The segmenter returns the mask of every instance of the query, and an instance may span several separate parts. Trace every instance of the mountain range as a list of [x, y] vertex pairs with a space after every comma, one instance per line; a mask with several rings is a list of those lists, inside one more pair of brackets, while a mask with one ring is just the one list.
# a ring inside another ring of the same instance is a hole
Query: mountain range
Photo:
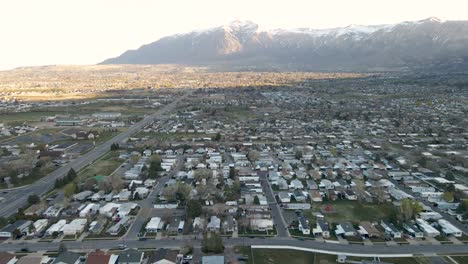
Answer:
[[199, 31], [165, 37], [134, 50], [129, 50], [117, 57], [105, 60], [102, 64], [179, 64], [230, 67], [244, 67], [319, 70], [324, 71], [369, 71], [435, 68], [454, 69], [468, 67], [468, 21], [443, 21], [433, 17], [424, 20], [382, 25], [352, 25], [340, 28], [322, 29], [301, 28], [286, 30], [282, 29], [270, 30], [261, 30], [257, 24], [249, 21], [235, 21], [227, 25]]

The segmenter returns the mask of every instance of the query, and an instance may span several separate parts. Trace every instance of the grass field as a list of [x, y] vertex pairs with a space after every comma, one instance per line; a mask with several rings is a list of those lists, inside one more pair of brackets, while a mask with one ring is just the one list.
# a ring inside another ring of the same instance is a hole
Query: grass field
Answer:
[[2, 113], [0, 114], [2, 121], [3, 122], [9, 124], [21, 124], [25, 122], [39, 122], [42, 116], [50, 116], [60, 114], [64, 114], [64, 112], [62, 111], [56, 111], [58, 110], [50, 111], [45, 110], [43, 111], [26, 112], [14, 113]]
[[250, 250], [250, 247], [245, 247], [240, 250], [245, 256], [249, 256], [248, 264], [285, 264], [283, 263], [292, 264], [329, 264], [336, 263], [336, 256], [333, 255], [317, 254], [310, 252], [299, 251], [293, 250], [286, 250], [256, 249]]
[[221, 113], [226, 117], [230, 119], [248, 119], [255, 118], [256, 114], [252, 111], [249, 109], [244, 107], [230, 106], [231, 107], [226, 107], [224, 111], [222, 112]]
[[333, 210], [333, 213], [324, 213], [325, 218], [327, 222], [334, 223], [338, 223], [342, 222], [347, 221], [357, 224], [361, 221], [379, 221], [383, 219], [387, 219], [392, 210], [392, 204], [360, 204], [356, 201], [352, 201], [342, 200], [343, 201], [326, 202], [319, 204], [312, 204], [312, 209], [308, 211], [304, 211], [305, 216], [308, 217], [310, 222], [315, 224], [315, 218], [312, 214], [312, 212], [319, 212], [322, 207], [326, 205], [330, 205]]
[[[249, 247], [240, 247], [237, 251], [241, 254], [249, 258], [248, 264], [284, 264], [282, 263], [291, 264], [327, 264], [336, 263], [337, 256], [335, 255], [320, 254], [316, 253], [293, 250], [279, 249], [252, 249]], [[381, 258], [380, 261], [397, 264], [428, 264], [433, 263], [430, 258], [424, 257], [410, 257], [406, 258]], [[468, 263], [468, 256], [453, 256], [451, 257], [459, 263]], [[361, 261], [363, 260], [372, 261], [374, 258], [354, 257], [347, 257], [347, 261]], [[446, 257], [436, 257], [438, 261], [439, 259], [446, 263], [453, 263]]]
[[450, 257], [456, 261], [461, 264], [464, 263], [468, 263], [468, 255], [466, 256], [452, 256]]
[[11, 125], [18, 125], [27, 122], [39, 122], [43, 116], [68, 115], [90, 115], [96, 112], [120, 112], [124, 115], [142, 115], [155, 112], [158, 109], [152, 108], [148, 108], [136, 107], [129, 103], [101, 102], [96, 102], [88, 104], [81, 104], [65, 107], [48, 107], [38, 108], [33, 111], [26, 112], [6, 113], [4, 112], [0, 113], [0, 118], [2, 122]]
[[81, 171], [80, 172], [78, 176], [83, 179], [97, 175], [102, 175], [107, 176], [109, 175], [122, 164], [122, 160], [118, 159], [119, 153], [117, 152], [110, 152], [106, 154], [103, 157]]
[[[409, 257], [403, 258], [399, 257], [401, 258], [380, 258], [380, 261], [387, 262], [385, 263], [402, 264], [423, 264], [440, 263], [438, 262], [432, 262], [430, 258], [426, 257]], [[361, 260], [372, 261], [373, 259], [374, 258], [353, 257], [347, 257], [347, 260], [352, 261], [363, 261]], [[440, 257], [441, 260], [444, 261], [448, 264], [452, 262], [447, 262], [447, 258]]]

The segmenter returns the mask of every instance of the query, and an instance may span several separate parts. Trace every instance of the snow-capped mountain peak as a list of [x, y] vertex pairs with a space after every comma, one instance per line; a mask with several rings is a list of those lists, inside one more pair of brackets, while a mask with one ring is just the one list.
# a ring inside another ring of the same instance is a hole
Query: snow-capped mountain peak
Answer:
[[468, 66], [468, 48], [465, 42], [468, 37], [468, 21], [451, 21], [447, 22], [433, 17], [424, 20], [403, 22], [395, 24], [381, 25], [358, 25], [354, 24], [344, 27], [324, 29], [313, 29], [309, 28], [266, 30], [260, 29], [258, 25], [250, 21], [234, 21], [226, 25], [198, 31], [166, 37], [154, 42], [143, 46], [139, 49], [127, 51], [117, 58], [106, 60], [105, 63], [140, 63], [144, 64], [161, 63], [206, 64], [245, 64], [266, 65], [271, 63], [283, 65], [301, 65], [316, 69], [341, 69], [394, 68], [417, 67], [421, 65], [438, 65], [467, 60]]
[[227, 25], [223, 26], [223, 28], [237, 32], [244, 32], [249, 33], [256, 32], [258, 28], [258, 25], [255, 23], [251, 21], [244, 21], [237, 20], [233, 21]]
[[429, 18], [422, 20], [418, 21], [421, 22], [432, 22], [439, 23], [443, 23], [444, 21], [436, 17], [429, 17]]

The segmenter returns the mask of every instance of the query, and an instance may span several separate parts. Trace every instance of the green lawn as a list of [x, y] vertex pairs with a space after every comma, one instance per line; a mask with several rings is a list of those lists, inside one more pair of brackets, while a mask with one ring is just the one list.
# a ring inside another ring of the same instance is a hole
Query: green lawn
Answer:
[[330, 205], [333, 209], [333, 213], [323, 213], [325, 217], [325, 220], [331, 223], [338, 223], [347, 221], [352, 223], [357, 224], [361, 221], [379, 221], [383, 219], [387, 219], [392, 210], [393, 205], [389, 204], [360, 204], [356, 201], [352, 201], [342, 200], [344, 201], [325, 202], [320, 204], [312, 203], [312, 209], [304, 212], [305, 216], [308, 217], [310, 222], [315, 224], [315, 218], [312, 214], [312, 212], [319, 212], [323, 206]]

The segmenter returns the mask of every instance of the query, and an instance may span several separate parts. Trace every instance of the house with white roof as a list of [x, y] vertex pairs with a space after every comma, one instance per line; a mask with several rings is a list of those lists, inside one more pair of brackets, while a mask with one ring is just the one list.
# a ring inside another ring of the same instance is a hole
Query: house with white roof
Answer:
[[206, 228], [210, 231], [215, 231], [215, 232], [219, 231], [221, 224], [221, 219], [216, 216], [211, 216], [210, 221], [207, 225], [208, 226]]
[[289, 189], [297, 190], [297, 189], [301, 190], [305, 187], [304, 186], [301, 181], [297, 179], [293, 179], [290, 183], [289, 185]]
[[463, 234], [463, 232], [445, 219], [439, 219], [438, 222], [439, 225], [442, 229], [442, 233], [446, 236], [450, 236], [461, 237]]
[[440, 232], [432, 226], [426, 221], [422, 219], [419, 218], [415, 220], [417, 224], [423, 232], [424, 232], [425, 236], [431, 237], [435, 237], [440, 235]]

